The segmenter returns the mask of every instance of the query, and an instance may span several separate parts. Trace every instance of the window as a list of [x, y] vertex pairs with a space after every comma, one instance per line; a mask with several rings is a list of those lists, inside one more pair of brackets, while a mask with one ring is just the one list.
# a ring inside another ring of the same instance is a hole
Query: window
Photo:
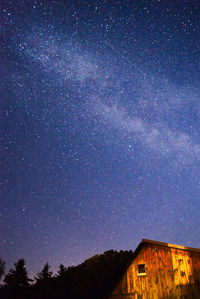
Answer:
[[145, 268], [145, 264], [139, 264], [138, 267], [138, 276], [145, 276], [146, 274]]

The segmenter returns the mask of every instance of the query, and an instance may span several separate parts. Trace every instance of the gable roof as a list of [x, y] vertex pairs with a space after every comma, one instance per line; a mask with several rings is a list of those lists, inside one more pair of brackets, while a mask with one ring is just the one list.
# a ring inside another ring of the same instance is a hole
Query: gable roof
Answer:
[[182, 246], [174, 244], [166, 243], [152, 240], [146, 239], [142, 239], [142, 240], [138, 246], [135, 251], [139, 251], [137, 250], [142, 248], [141, 247], [145, 246], [143, 245], [149, 243], [147, 244], [157, 245], [165, 247], [177, 249], [189, 251], [198, 252], [200, 253], [200, 249], [196, 248]]

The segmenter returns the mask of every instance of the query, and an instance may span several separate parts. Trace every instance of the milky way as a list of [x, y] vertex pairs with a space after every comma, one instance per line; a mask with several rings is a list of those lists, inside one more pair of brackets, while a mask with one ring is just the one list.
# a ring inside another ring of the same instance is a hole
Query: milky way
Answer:
[[1, 119], [3, 131], [2, 137], [1, 228], [2, 256], [9, 266], [19, 258], [24, 256], [31, 274], [39, 270], [47, 260], [55, 272], [60, 262], [66, 265], [77, 264], [92, 255], [110, 249], [134, 249], [141, 237], [196, 247], [200, 246], [198, 237], [199, 231], [200, 144], [199, 135], [200, 96], [199, 81], [199, 4], [195, 1], [170, 2], [166, 1], [137, 1], [133, 2], [93, 1], [8, 1], [3, 4], [3, 21], [1, 27], [1, 74], [2, 106]]

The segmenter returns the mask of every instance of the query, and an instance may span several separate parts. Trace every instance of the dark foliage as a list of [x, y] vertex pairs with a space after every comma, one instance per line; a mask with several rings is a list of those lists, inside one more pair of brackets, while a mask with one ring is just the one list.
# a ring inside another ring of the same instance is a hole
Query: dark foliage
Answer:
[[[58, 275], [52, 278], [52, 273], [50, 272], [48, 262], [44, 267], [41, 272], [38, 273], [36, 277], [36, 283], [27, 289], [24, 285], [23, 291], [21, 293], [21, 299], [29, 298], [30, 299], [68, 299], [66, 298], [75, 299], [106, 299], [115, 286], [118, 281], [121, 277], [122, 273], [126, 270], [127, 264], [129, 264], [133, 256], [133, 251], [121, 251], [119, 252], [111, 250], [100, 255], [96, 255], [90, 258], [83, 263], [75, 267], [66, 268], [61, 264], [59, 268]], [[16, 296], [12, 297], [9, 297], [9, 293], [4, 286], [0, 291], [0, 298], [4, 299], [17, 298]]]
[[29, 283], [29, 280], [25, 265], [25, 263], [24, 259], [19, 259], [17, 263], [15, 263], [15, 269], [10, 269], [4, 280], [5, 284], [11, 288], [18, 287], [28, 287]]
[[28, 277], [27, 271], [25, 266], [25, 262], [24, 259], [19, 259], [17, 263], [13, 264], [16, 266], [15, 267], [14, 269], [10, 269], [4, 280], [5, 285], [0, 289], [0, 298], [13, 299], [28, 299], [29, 297], [29, 292], [30, 290], [29, 285], [29, 281], [31, 281]]
[[48, 263], [46, 263], [43, 268], [41, 272], [38, 273], [35, 277], [35, 278], [37, 282], [38, 283], [44, 281], [45, 281], [51, 278], [53, 273], [49, 271], [50, 267]]
[[2, 277], [5, 273], [5, 261], [4, 260], [0, 258], [0, 282]]
[[65, 274], [67, 270], [67, 268], [62, 264], [60, 264], [57, 276], [59, 276], [63, 277]]

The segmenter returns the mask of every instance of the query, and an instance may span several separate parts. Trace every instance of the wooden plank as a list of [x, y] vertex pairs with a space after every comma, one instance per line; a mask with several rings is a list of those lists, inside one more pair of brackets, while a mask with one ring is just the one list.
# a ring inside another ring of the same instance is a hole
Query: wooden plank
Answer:
[[[200, 284], [200, 252], [195, 251], [183, 250], [179, 248], [168, 247], [150, 243], [145, 243], [140, 249], [125, 273], [120, 282], [113, 292], [109, 299], [134, 299], [138, 298], [147, 299], [173, 298], [180, 299], [185, 298], [192, 299], [192, 298], [196, 299], [200, 298], [200, 287], [198, 283]], [[138, 264], [145, 264], [146, 274], [145, 276], [138, 276]]]

